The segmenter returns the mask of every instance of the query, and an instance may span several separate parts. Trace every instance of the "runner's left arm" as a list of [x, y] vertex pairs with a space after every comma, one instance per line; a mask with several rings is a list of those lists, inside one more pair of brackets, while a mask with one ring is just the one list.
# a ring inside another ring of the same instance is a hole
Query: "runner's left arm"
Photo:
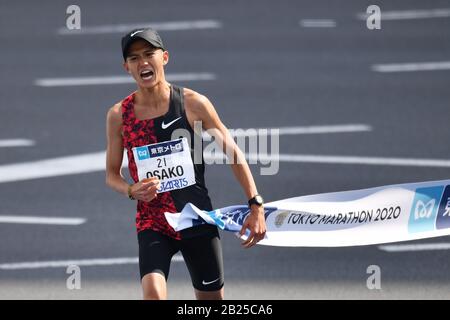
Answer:
[[[236, 178], [242, 187], [248, 199], [258, 194], [255, 182], [247, 162], [244, 155], [236, 143], [226, 127], [222, 122], [214, 107], [207, 97], [199, 95], [196, 100], [195, 107], [192, 108], [198, 119], [202, 121], [202, 126], [204, 130], [212, 130], [217, 143], [222, 150], [228, 157], [232, 157], [231, 161], [231, 168]], [[263, 206], [252, 205], [250, 214], [245, 221], [239, 234], [243, 235], [248, 228], [250, 232], [248, 238], [241, 244], [248, 249], [264, 238], [266, 230], [266, 226]]]

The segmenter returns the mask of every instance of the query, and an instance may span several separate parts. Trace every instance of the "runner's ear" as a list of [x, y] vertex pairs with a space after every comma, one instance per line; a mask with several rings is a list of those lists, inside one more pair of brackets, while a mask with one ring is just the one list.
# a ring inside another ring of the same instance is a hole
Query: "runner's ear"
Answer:
[[126, 71], [126, 72], [131, 73], [131, 72], [128, 67], [128, 65], [126, 61], [124, 61], [123, 64], [123, 66]]
[[168, 51], [163, 51], [163, 65], [166, 65], [168, 63], [169, 59], [169, 55]]

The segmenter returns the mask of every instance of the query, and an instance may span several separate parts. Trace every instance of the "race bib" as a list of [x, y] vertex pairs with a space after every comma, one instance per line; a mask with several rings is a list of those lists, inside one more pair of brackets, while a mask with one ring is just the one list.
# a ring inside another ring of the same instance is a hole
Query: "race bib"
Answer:
[[147, 178], [158, 177], [160, 181], [160, 189], [158, 189], [158, 193], [185, 188], [196, 183], [195, 180], [195, 174], [189, 146], [186, 138], [179, 139], [132, 148], [134, 157], [137, 167], [139, 181]]

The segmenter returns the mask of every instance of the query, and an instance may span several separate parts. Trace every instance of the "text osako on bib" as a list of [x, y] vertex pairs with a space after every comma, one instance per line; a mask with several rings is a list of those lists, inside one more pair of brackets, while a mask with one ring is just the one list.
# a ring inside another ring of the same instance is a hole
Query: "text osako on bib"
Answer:
[[180, 189], [190, 186], [196, 183], [195, 178], [195, 174], [189, 146], [186, 138], [173, 140], [132, 148], [137, 168], [139, 181], [147, 178], [156, 177], [160, 180], [160, 189], [158, 189], [158, 193]]

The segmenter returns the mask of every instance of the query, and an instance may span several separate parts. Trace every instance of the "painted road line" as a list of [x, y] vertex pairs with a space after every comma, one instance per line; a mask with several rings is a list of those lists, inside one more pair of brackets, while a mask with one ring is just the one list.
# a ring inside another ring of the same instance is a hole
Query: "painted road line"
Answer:
[[32, 140], [24, 139], [4, 139], [0, 140], [0, 147], [17, 147], [30, 146], [34, 146], [35, 144], [36, 143]]
[[335, 20], [329, 19], [303, 19], [299, 21], [300, 26], [307, 28], [331, 28], [336, 27], [336, 23]]
[[[105, 152], [93, 153], [42, 160], [15, 164], [0, 165], [0, 183], [23, 181], [35, 179], [77, 174], [97, 172], [105, 170]], [[246, 154], [247, 159], [257, 163], [258, 161], [266, 163], [273, 161], [297, 163], [345, 164], [368, 165], [391, 166], [419, 167], [438, 168], [450, 168], [450, 160], [442, 159], [399, 158], [379, 157], [342, 156], [287, 154], [272, 155], [256, 154]], [[205, 153], [204, 158], [210, 163], [216, 160], [224, 159], [224, 155], [220, 154], [213, 155]], [[123, 164], [123, 168], [127, 167], [127, 160], [124, 156]]]
[[208, 29], [216, 29], [222, 27], [222, 23], [216, 20], [207, 19], [209, 20], [178, 21], [151, 23], [146, 22], [129, 24], [120, 24], [96, 26], [84, 26], [80, 29], [71, 30], [65, 27], [60, 28], [57, 32], [60, 35], [88, 35], [116, 33], [126, 33], [134, 29], [150, 27], [159, 31], [176, 31], [185, 30]]
[[[351, 156], [343, 156], [313, 155], [312, 155], [279, 154], [279, 162], [294, 162], [313, 163], [336, 164], [347, 164], [370, 165], [393, 166], [431, 167], [450, 167], [450, 160], [440, 159], [401, 158], [377, 157]], [[247, 157], [257, 157], [262, 161], [276, 161], [276, 155], [256, 155], [254, 154]]]
[[[438, 18], [443, 18], [450, 17], [450, 8], [443, 8], [441, 9], [419, 10], [388, 11], [381, 11], [381, 20], [402, 20], [415, 19]], [[361, 20], [366, 20], [369, 15], [370, 14], [364, 13], [357, 14], [357, 18]]]
[[[390, 166], [423, 167], [446, 168], [450, 167], [450, 160], [438, 159], [399, 158], [377, 157], [344, 156], [315, 155], [287, 154], [261, 154], [253, 153], [251, 154], [246, 154], [246, 159], [253, 163], [259, 163], [257, 162], [268, 163], [277, 161], [280, 162], [305, 163], [336, 164], [345, 164], [368, 165]], [[216, 153], [211, 155], [205, 154], [204, 157], [210, 163], [215, 160], [220, 161], [225, 159], [225, 155]]]
[[408, 244], [388, 245], [384, 245], [378, 246], [379, 249], [383, 251], [390, 252], [403, 252], [422, 251], [445, 250], [449, 250], [450, 248], [450, 243], [427, 243], [423, 244]]
[[16, 216], [0, 215], [0, 223], [26, 224], [35, 224], [58, 225], [79, 225], [85, 223], [87, 219], [81, 218], [63, 218], [49, 217], [27, 216]]
[[[316, 134], [339, 133], [367, 132], [372, 131], [372, 127], [368, 125], [362, 124], [345, 124], [343, 125], [334, 125], [312, 126], [285, 127], [273, 128], [261, 128], [239, 129], [229, 129], [231, 136], [236, 137], [253, 137], [258, 136], [264, 134], [270, 135], [274, 130], [278, 130], [278, 135], [299, 135]], [[212, 138], [210, 134], [205, 131], [202, 135], [204, 139], [211, 140]]]
[[376, 64], [371, 67], [372, 71], [388, 73], [389, 72], [406, 72], [423, 71], [450, 70], [450, 61], [442, 61], [440, 62], [432, 62], [410, 63], [406, 63], [384, 64]]
[[[362, 165], [397, 166], [414, 167], [450, 168], [450, 160], [442, 159], [430, 159], [408, 158], [373, 157], [355, 156], [312, 155], [292, 154], [270, 154], [246, 153], [246, 159], [252, 163], [266, 163], [275, 162], [308, 163], [331, 164], [341, 164], [345, 165], [349, 164]], [[207, 162], [212, 163], [215, 159], [219, 163], [224, 163], [225, 155], [216, 152], [213, 154], [204, 154], [204, 157]]]
[[[10, 263], [0, 264], [0, 270], [17, 270], [30, 269], [53, 268], [60, 268], [62, 267], [67, 268], [68, 266], [75, 265], [80, 267], [85, 266], [108, 266], [115, 265], [134, 264], [138, 264], [138, 257], [124, 257], [120, 258], [110, 258], [92, 259], [70, 260], [43, 261], [31, 262]], [[183, 258], [181, 255], [177, 254], [172, 257], [172, 262], [182, 262]]]
[[230, 129], [232, 136], [251, 136], [256, 135], [262, 130], [268, 130], [268, 134], [273, 130], [279, 130], [279, 135], [291, 135], [314, 134], [339, 133], [362, 132], [367, 132], [372, 131], [372, 127], [368, 125], [364, 124], [344, 124], [342, 125], [334, 125], [312, 126], [283, 127], [275, 128], [243, 129]]
[[[122, 84], [135, 83], [135, 81], [129, 74], [124, 76], [106, 76], [84, 77], [58, 78], [48, 78], [38, 79], [34, 81], [34, 85], [44, 87], [74, 86], [93, 85], [101, 85]], [[211, 73], [178, 73], [174, 74], [167, 74], [165, 78], [169, 81], [206, 81], [215, 80], [216, 76]]]
[[105, 170], [105, 162], [106, 154], [103, 150], [103, 152], [92, 153], [41, 160], [14, 164], [2, 165], [0, 167], [0, 183], [51, 177], [92, 172], [103, 171]]
[[[29, 180], [34, 179], [68, 175], [101, 171], [105, 170], [106, 152], [99, 152], [77, 155], [46, 159], [29, 162], [0, 165], [0, 183]], [[372, 127], [365, 124], [346, 124], [342, 125], [311, 126], [287, 127], [275, 128], [280, 130], [280, 135], [307, 134], [313, 134], [347, 132], [356, 132], [371, 131]], [[256, 135], [261, 128], [257, 128], [252, 131], [248, 129], [237, 130], [231, 129], [236, 137], [243, 136], [251, 136], [252, 132]], [[127, 167], [127, 157], [124, 155], [123, 163], [123, 167]]]

